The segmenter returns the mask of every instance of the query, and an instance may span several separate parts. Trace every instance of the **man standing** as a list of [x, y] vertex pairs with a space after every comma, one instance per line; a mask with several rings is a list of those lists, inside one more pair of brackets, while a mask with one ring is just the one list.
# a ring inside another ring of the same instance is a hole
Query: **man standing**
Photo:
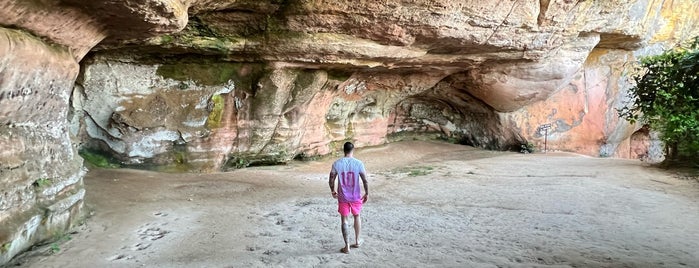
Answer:
[[[338, 160], [332, 165], [332, 169], [329, 175], [329, 184], [333, 198], [338, 199], [338, 211], [341, 217], [341, 229], [345, 245], [340, 251], [348, 255], [350, 248], [348, 241], [349, 218], [350, 212], [354, 217], [355, 244], [350, 247], [358, 248], [362, 242], [360, 238], [361, 223], [360, 214], [363, 204], [367, 202], [368, 192], [368, 184], [364, 164], [359, 160], [353, 157], [354, 145], [350, 142], [346, 142], [343, 147], [344, 157]], [[362, 197], [359, 182], [360, 177], [364, 188], [364, 194]], [[335, 189], [335, 179], [339, 177], [337, 191]]]

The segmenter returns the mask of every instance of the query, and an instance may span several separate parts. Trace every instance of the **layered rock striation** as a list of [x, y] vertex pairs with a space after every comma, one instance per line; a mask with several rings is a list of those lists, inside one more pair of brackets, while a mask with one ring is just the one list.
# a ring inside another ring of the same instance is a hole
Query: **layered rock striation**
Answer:
[[64, 231], [80, 217], [83, 196], [82, 177], [85, 171], [77, 150], [86, 158], [114, 166], [153, 167], [170, 171], [217, 171], [257, 164], [284, 163], [295, 157], [308, 158], [332, 153], [347, 139], [365, 147], [417, 136], [435, 137], [489, 149], [512, 150], [529, 143], [540, 149], [546, 139], [548, 149], [570, 151], [596, 156], [654, 158], [659, 145], [649, 130], [618, 119], [616, 109], [626, 105], [632, 63], [640, 56], [649, 55], [699, 34], [699, 2], [688, 0], [663, 1], [641, 0], [603, 1], [540, 0], [470, 1], [433, 0], [347, 1], [313, 0], [293, 1], [195, 0], [76, 1], [70, 0], [0, 1], [0, 227], [0, 264], [32, 244]]
[[30, 245], [57, 232], [61, 232], [78, 217], [84, 194], [82, 180], [85, 170], [67, 128], [67, 120], [70, 96], [79, 68], [78, 63], [67, 49], [50, 46], [23, 31], [0, 28], [0, 224], [0, 262], [4, 262]]
[[[640, 127], [617, 120], [616, 109], [623, 106], [629, 85], [626, 77], [636, 56], [652, 53], [695, 34], [697, 4], [689, 1], [541, 1], [537, 2], [515, 1], [293, 1], [287, 2], [219, 1], [190, 3], [189, 24], [179, 33], [101, 44], [84, 66], [79, 84], [84, 91], [86, 115], [82, 134], [86, 147], [115, 157], [114, 161], [126, 165], [165, 166], [169, 169], [217, 170], [240, 166], [285, 162], [296, 156], [309, 157], [331, 153], [339, 142], [352, 139], [362, 145], [376, 145], [417, 133], [432, 133], [446, 139], [490, 149], [516, 149], [527, 142], [541, 148], [546, 134], [549, 148], [593, 155], [630, 157], [629, 136]], [[174, 113], [161, 111], [173, 105], [185, 106]], [[542, 125], [552, 125], [545, 134]]]
[[[83, 160], [78, 154], [79, 139], [77, 129], [70, 129], [69, 120], [82, 112], [71, 109], [74, 84], [80, 70], [79, 63], [88, 52], [108, 35], [103, 18], [108, 17], [106, 13], [95, 13], [85, 8], [54, 0], [21, 1], [7, 0], [0, 2], [0, 265], [36, 243], [49, 239], [61, 237], [65, 231], [81, 219], [85, 192], [82, 180], [86, 170], [83, 166]], [[141, 17], [132, 15], [131, 19], [141, 21]], [[113, 36], [120, 36], [115, 30]]]

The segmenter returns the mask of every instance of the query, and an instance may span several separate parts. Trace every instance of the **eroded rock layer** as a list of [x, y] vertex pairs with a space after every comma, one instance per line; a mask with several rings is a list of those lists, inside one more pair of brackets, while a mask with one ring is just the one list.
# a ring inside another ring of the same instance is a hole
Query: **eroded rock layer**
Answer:
[[67, 126], [70, 94], [80, 66], [66, 49], [50, 46], [22, 31], [0, 28], [0, 247], [0, 264], [8, 261], [13, 255], [46, 238], [62, 232], [79, 217], [84, 193], [82, 180], [85, 170], [73, 144]]
[[699, 2], [688, 0], [661, 1], [643, 0], [599, 1], [542, 0], [538, 1], [367, 0], [353, 1], [317, 0], [281, 1], [224, 0], [122, 0], [96, 1], [56, 0], [0, 0], [0, 229], [0, 264], [35, 242], [66, 229], [78, 217], [82, 201], [82, 160], [77, 154], [78, 146], [86, 158], [108, 166], [156, 167], [172, 171], [213, 171], [259, 164], [283, 163], [295, 157], [312, 157], [332, 153], [345, 140], [353, 140], [360, 146], [376, 145], [417, 135], [435, 137], [489, 149], [510, 150], [529, 144], [539, 149], [564, 150], [594, 155], [655, 159], [660, 147], [653, 131], [619, 120], [616, 111], [627, 99], [629, 63], [699, 34]]
[[[79, 82], [84, 88], [87, 116], [84, 125], [86, 147], [115, 156], [118, 163], [129, 165], [167, 166], [178, 169], [209, 170], [258, 164], [285, 162], [296, 156], [311, 157], [335, 151], [338, 143], [350, 139], [361, 145], [381, 144], [414, 133], [432, 133], [446, 139], [491, 149], [516, 149], [527, 142], [543, 150], [545, 135], [548, 149], [572, 151], [592, 155], [629, 157], [631, 149], [628, 137], [639, 127], [617, 119], [616, 109], [623, 106], [629, 85], [624, 75], [630, 70], [628, 61], [695, 34], [697, 3], [642, 1], [542, 1], [538, 2], [504, 1], [382, 1], [305, 1], [291, 2], [225, 1], [214, 3], [192, 2], [188, 26], [179, 33], [102, 44], [91, 60], [83, 62], [85, 74]], [[173, 105], [195, 108], [171, 109]]]

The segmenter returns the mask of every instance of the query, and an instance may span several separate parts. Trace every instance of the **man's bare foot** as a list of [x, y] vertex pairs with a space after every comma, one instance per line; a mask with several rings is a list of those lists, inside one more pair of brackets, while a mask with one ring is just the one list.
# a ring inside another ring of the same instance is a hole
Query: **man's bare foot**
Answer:
[[350, 253], [350, 248], [348, 247], [344, 247], [339, 250], [343, 253], [348, 254]]
[[349, 247], [353, 248], [358, 248], [363, 244], [363, 240], [359, 239], [361, 240], [358, 241], [354, 244]]

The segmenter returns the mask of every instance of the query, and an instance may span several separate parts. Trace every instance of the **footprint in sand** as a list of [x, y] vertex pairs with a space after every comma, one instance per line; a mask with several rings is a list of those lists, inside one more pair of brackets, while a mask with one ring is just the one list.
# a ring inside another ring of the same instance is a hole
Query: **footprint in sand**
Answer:
[[265, 255], [271, 256], [273, 255], [277, 255], [281, 253], [280, 251], [276, 250], [267, 250], [262, 253]]
[[153, 241], [158, 240], [164, 237], [165, 237], [166, 234], [170, 233], [170, 231], [164, 230], [159, 227], [150, 227], [144, 230], [143, 229], [139, 231], [139, 238], [142, 240], [148, 240]]
[[134, 259], [134, 256], [123, 254], [120, 254], [113, 256], [107, 259], [111, 261], [125, 260], [129, 260]]
[[[146, 223], [139, 227], [137, 231], [138, 238], [142, 241], [131, 246], [125, 246], [120, 249], [124, 250], [129, 249], [132, 251], [143, 251], [149, 248], [153, 245], [151, 241], [155, 241], [164, 238], [170, 231], [163, 229], [169, 223], [165, 222], [149, 222], [151, 223]], [[107, 259], [111, 261], [126, 260], [131, 260], [137, 258], [131, 255], [125, 254], [118, 254]], [[168, 214], [163, 212], [156, 212], [152, 214], [157, 217], [163, 218], [168, 216]]]
[[[144, 240], [154, 241], [163, 238], [167, 234], [171, 232], [166, 230], [162, 228], [168, 224], [167, 222], [159, 222], [161, 223], [154, 222], [150, 222], [152, 223], [147, 223], [142, 226], [138, 231], [139, 239]], [[157, 212], [152, 215], [159, 217], [165, 217], [169, 215], [163, 212]]]
[[260, 250], [261, 248], [257, 246], [246, 246], [246, 250], [248, 251], [252, 251], [250, 252]]
[[156, 212], [158, 213], [154, 213], [154, 215], [160, 217], [165, 217], [169, 215], [166, 213], [160, 212]]
[[144, 250], [148, 248], [153, 244], [149, 243], [138, 243], [132, 247], [132, 250], [137, 251], [138, 251]]

